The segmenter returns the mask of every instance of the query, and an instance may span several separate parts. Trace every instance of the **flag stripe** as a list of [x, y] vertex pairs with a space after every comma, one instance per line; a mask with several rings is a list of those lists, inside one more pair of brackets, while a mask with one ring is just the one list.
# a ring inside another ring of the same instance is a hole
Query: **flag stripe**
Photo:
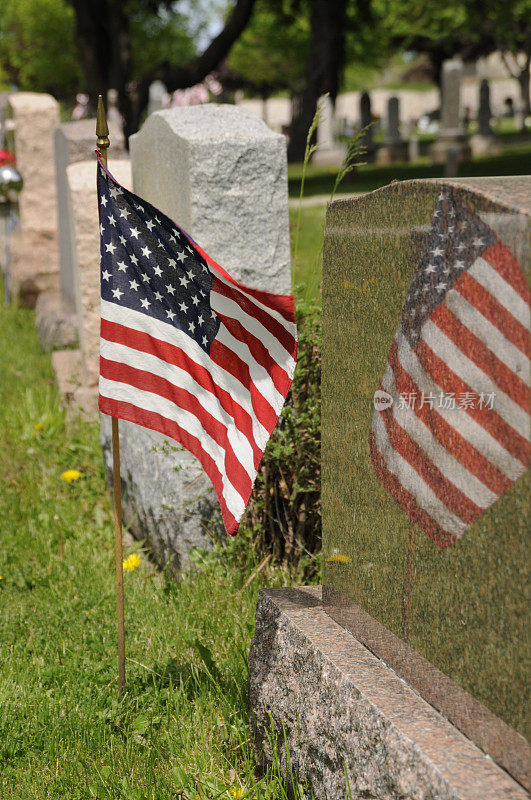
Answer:
[[[252, 295], [248, 289], [244, 289], [241, 285], [237, 285], [234, 281], [230, 281], [219, 274], [216, 274], [214, 285], [220, 283], [229, 288], [233, 289], [237, 286], [237, 293], [247, 298], [256, 306], [265, 312], [289, 333], [295, 342], [297, 341], [297, 330], [295, 322], [293, 320], [293, 313], [289, 320], [275, 308], [273, 304], [268, 304], [259, 298], [264, 294], [256, 291]], [[274, 295], [274, 297], [284, 297], [279, 295]]]
[[[454, 457], [457, 461], [466, 466], [467, 470], [478, 479], [494, 494], [499, 496], [510, 487], [511, 481], [462, 434], [466, 431], [464, 424], [459, 425], [459, 418], [467, 415], [457, 409], [446, 409], [436, 408], [432, 409], [426, 404], [420, 408], [420, 404], [415, 404], [414, 413], [432, 433], [438, 443]], [[389, 357], [389, 362], [394, 375], [397, 394], [420, 393], [420, 386], [415, 383], [399, 361], [397, 344], [394, 340]], [[471, 419], [470, 421], [480, 433], [482, 440], [489, 440], [489, 435], [484, 433]], [[503, 451], [500, 446], [493, 442], [498, 450]], [[468, 432], [469, 437], [476, 431], [472, 430]], [[452, 420], [456, 426], [450, 424], [448, 420]], [[506, 459], [509, 455], [504, 452]]]
[[229, 534], [234, 535], [238, 527], [238, 518], [230, 511], [224, 496], [224, 488], [222, 476], [215, 461], [201, 445], [200, 441], [173, 421], [158, 413], [121, 400], [107, 397], [100, 394], [99, 401], [100, 411], [111, 416], [132, 422], [159, 432], [179, 442], [193, 455], [200, 461], [214, 488], [219, 499], [224, 525]]
[[502, 243], [497, 242], [486, 250], [483, 254], [483, 257], [521, 297], [529, 306], [530, 300], [530, 292], [523, 273], [518, 262], [512, 253]]
[[[224, 411], [213, 395], [201, 391], [201, 387], [195, 382], [190, 374], [157, 358], [124, 346], [102, 341], [100, 353], [100, 370], [104, 376], [114, 380], [119, 380], [161, 395], [178, 405], [180, 401], [200, 419], [203, 426], [220, 445], [227, 436], [234, 450], [238, 452], [240, 461], [251, 479], [255, 477], [255, 459], [261, 460], [259, 449], [254, 450], [248, 439], [233, 423], [233, 418]], [[123, 364], [124, 370], [118, 369]]]
[[507, 309], [511, 309], [511, 314], [526, 330], [529, 329], [530, 319], [529, 305], [501, 276], [491, 265], [488, 261], [483, 258], [478, 258], [470, 268], [469, 273], [477, 283], [478, 283], [492, 296]]
[[531, 357], [529, 337], [529, 333], [499, 302], [466, 272], [453, 284], [455, 289], [474, 306], [517, 347], [528, 357]]
[[507, 396], [529, 414], [530, 406], [529, 389], [521, 379], [514, 373], [477, 337], [451, 312], [445, 304], [441, 303], [431, 315], [431, 319], [437, 326], [456, 346], [461, 351], [467, 353], [470, 360], [499, 387], [503, 386]]
[[[267, 432], [255, 417], [249, 397], [247, 402], [252, 413], [234, 400], [234, 391], [232, 394], [221, 386], [221, 381], [215, 383], [207, 370], [188, 357], [180, 348], [135, 330], [101, 319], [101, 354], [111, 360], [118, 360], [109, 346], [114, 343], [154, 357], [159, 361], [157, 368], [161, 369], [163, 365], [169, 365], [169, 369], [174, 367], [179, 375], [190, 374], [198, 385], [197, 394], [199, 395], [202, 389], [210, 395], [216, 398], [225, 414], [233, 417], [236, 424], [249, 441], [257, 458], [267, 441]], [[140, 362], [130, 363], [134, 366], [141, 366]]]
[[452, 289], [445, 297], [444, 303], [462, 322], [468, 329], [482, 341], [487, 344], [490, 350], [501, 360], [506, 364], [509, 369], [528, 385], [530, 381], [530, 362], [527, 356], [507, 339], [499, 329], [493, 325], [490, 321], [456, 290]]

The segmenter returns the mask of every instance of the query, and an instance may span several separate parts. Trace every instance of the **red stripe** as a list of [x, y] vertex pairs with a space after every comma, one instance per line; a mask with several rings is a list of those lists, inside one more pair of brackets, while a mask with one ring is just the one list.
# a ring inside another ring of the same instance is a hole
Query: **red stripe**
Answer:
[[498, 387], [524, 410], [530, 413], [530, 403], [529, 390], [526, 384], [475, 335], [471, 332], [445, 304], [441, 303], [433, 312], [430, 318], [463, 353], [471, 360], [486, 374], [495, 381]]
[[[473, 475], [498, 496], [502, 495], [513, 483], [502, 473], [472, 445], [433, 408], [426, 404], [421, 408], [415, 404], [414, 413], [426, 426], [434, 436], [438, 443], [443, 447]], [[394, 374], [397, 394], [420, 394], [420, 388], [402, 366], [399, 360], [396, 340], [393, 340], [389, 357], [389, 362]]]
[[275, 294], [254, 289], [237, 282], [225, 269], [218, 264], [196, 243], [191, 241], [192, 245], [207, 262], [212, 267], [219, 272], [219, 274], [235, 286], [261, 302], [268, 307], [278, 312], [288, 321], [295, 323], [294, 297], [290, 295]]
[[273, 337], [277, 339], [287, 352], [293, 357], [296, 355], [297, 347], [296, 339], [291, 335], [281, 323], [254, 303], [239, 290], [228, 286], [215, 277], [211, 291], [216, 292], [237, 303], [240, 308], [250, 316], [258, 321]]
[[438, 546], [442, 548], [452, 544], [457, 540], [457, 536], [446, 531], [419, 505], [415, 499], [400, 483], [394, 474], [389, 471], [377, 447], [374, 431], [371, 429], [369, 438], [371, 459], [374, 470], [385, 488], [410, 519], [422, 529]]
[[194, 361], [180, 348], [150, 335], [109, 321], [102, 317], [101, 324], [101, 335], [102, 339], [124, 345], [129, 347], [155, 356], [165, 362], [178, 367], [192, 376], [195, 381], [204, 389], [217, 398], [223, 410], [233, 418], [237, 427], [246, 437], [249, 441], [253, 450], [255, 467], [258, 468], [263, 452], [256, 443], [253, 436], [253, 425], [251, 417], [245, 409], [241, 407], [231, 394], [216, 383], [208, 370]]
[[257, 417], [266, 430], [270, 434], [276, 425], [278, 416], [273, 408], [256, 387], [252, 380], [249, 369], [248, 364], [237, 356], [237, 354], [215, 339], [211, 346], [209, 355], [213, 363], [217, 365], [226, 371], [243, 384], [249, 391], [253, 408]]
[[291, 379], [286, 372], [272, 357], [267, 349], [260, 340], [248, 331], [239, 321], [216, 312], [218, 317], [232, 336], [239, 341], [248, 347], [251, 354], [255, 361], [261, 365], [269, 374], [277, 391], [284, 397], [286, 396], [291, 384]]
[[524, 274], [518, 262], [512, 253], [506, 246], [501, 243], [497, 243], [489, 248], [482, 254], [482, 258], [488, 262], [501, 276], [521, 297], [525, 301], [529, 304], [531, 300], [530, 293]]
[[227, 428], [206, 411], [194, 395], [189, 392], [150, 372], [132, 367], [125, 364], [105, 359], [100, 357], [100, 374], [105, 378], [123, 383], [143, 391], [150, 392], [165, 398], [176, 405], [177, 410], [182, 409], [194, 415], [206, 433], [217, 443], [224, 453], [224, 461], [225, 473], [230, 482], [242, 497], [246, 494], [250, 494], [252, 487], [251, 479], [236, 456], [229, 440]]
[[530, 332], [517, 320], [513, 317], [507, 309], [500, 303], [467, 272], [464, 272], [454, 284], [453, 288], [457, 290], [465, 299], [479, 311], [510, 341], [528, 357], [531, 357]]
[[[529, 442], [517, 432], [494, 411], [484, 407], [480, 409], [475, 407], [462, 409], [487, 431], [512, 455], [527, 467], [529, 461], [530, 447]], [[458, 394], [466, 392], [476, 393], [450, 369], [446, 363], [440, 359], [424, 341], [420, 340], [416, 349], [416, 353], [423, 367], [437, 384], [446, 392], [452, 392]]]
[[407, 433], [398, 423], [393, 415], [392, 407], [380, 413], [386, 427], [389, 441], [394, 449], [404, 458], [436, 495], [444, 506], [448, 508], [464, 522], [469, 526], [483, 513], [483, 509], [478, 506], [443, 475], [426, 453]]
[[223, 488], [221, 474], [211, 456], [204, 451], [198, 439], [172, 421], [156, 413], [147, 411], [125, 402], [103, 397], [100, 393], [99, 398], [99, 408], [103, 413], [132, 422], [159, 432], [173, 439], [181, 444], [200, 461], [213, 486], [219, 500], [224, 524], [227, 531], [230, 535], [235, 535], [239, 526], [239, 522], [230, 511], [227, 506], [222, 493]]

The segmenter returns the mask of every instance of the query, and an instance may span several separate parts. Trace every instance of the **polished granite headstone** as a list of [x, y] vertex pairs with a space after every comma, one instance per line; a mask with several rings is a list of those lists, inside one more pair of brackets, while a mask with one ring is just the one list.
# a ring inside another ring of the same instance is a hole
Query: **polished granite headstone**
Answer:
[[524, 786], [529, 786], [526, 700], [527, 548], [530, 526], [529, 487], [529, 311], [531, 179], [510, 177], [443, 181], [422, 180], [396, 183], [375, 192], [331, 205], [326, 219], [323, 282], [323, 335], [322, 480], [324, 572], [323, 601], [325, 610]]

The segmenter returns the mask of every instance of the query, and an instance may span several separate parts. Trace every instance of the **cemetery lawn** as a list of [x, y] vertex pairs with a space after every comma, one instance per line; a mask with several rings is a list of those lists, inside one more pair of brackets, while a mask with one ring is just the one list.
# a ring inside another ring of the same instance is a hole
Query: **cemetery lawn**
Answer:
[[161, 800], [247, 797], [272, 799], [288, 798], [275, 767], [260, 777], [255, 770], [249, 738], [247, 693], [248, 657], [259, 585], [287, 585], [289, 576], [268, 565], [244, 588], [258, 562], [252, 550], [240, 536], [220, 555], [196, 553], [197, 573], [179, 583], [154, 569], [138, 543], [126, 549], [124, 555], [141, 554], [141, 564], [124, 575], [128, 687], [120, 699], [117, 687], [113, 531], [110, 498], [105, 484], [97, 425], [79, 421], [66, 424], [53, 382], [49, 355], [43, 354], [36, 338], [33, 312], [0, 307], [0, 312], [0, 400], [3, 411], [0, 423], [0, 797], [4, 800], [88, 799]]

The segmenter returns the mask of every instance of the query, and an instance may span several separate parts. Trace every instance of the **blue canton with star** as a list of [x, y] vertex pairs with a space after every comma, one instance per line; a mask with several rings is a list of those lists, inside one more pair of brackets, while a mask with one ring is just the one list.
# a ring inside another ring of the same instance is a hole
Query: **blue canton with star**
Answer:
[[206, 261], [196, 249], [187, 234], [153, 206], [122, 187], [98, 164], [98, 184], [101, 254], [101, 293], [102, 299], [142, 313], [171, 325], [187, 334], [207, 353], [219, 329], [220, 320], [210, 306], [210, 293], [213, 281], [213, 276]]
[[410, 285], [402, 313], [401, 327], [412, 348], [418, 343], [422, 326], [425, 321], [443, 300], [460, 276], [472, 266], [476, 259], [497, 241], [496, 236], [474, 211], [467, 206], [458, 196], [456, 192], [446, 189], [439, 194], [437, 205], [429, 232], [426, 245]]

